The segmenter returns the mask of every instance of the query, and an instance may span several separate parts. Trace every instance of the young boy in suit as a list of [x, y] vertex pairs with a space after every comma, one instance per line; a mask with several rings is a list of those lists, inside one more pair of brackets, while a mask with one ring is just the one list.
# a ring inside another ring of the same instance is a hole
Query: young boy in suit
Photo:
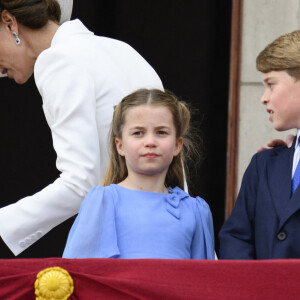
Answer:
[[264, 259], [287, 258], [300, 258], [300, 190], [297, 186], [300, 180], [300, 162], [297, 169], [300, 153], [300, 145], [299, 141], [300, 129], [300, 30], [279, 37], [265, 48], [258, 56], [256, 60], [256, 67], [262, 74], [262, 78], [265, 89], [261, 102], [266, 108], [269, 118], [276, 130], [282, 131], [297, 128], [298, 132], [291, 148], [284, 146], [267, 150], [254, 155], [244, 175], [240, 191], [234, 208], [231, 215], [221, 229], [219, 234], [220, 242], [220, 251], [219, 255], [221, 259]]

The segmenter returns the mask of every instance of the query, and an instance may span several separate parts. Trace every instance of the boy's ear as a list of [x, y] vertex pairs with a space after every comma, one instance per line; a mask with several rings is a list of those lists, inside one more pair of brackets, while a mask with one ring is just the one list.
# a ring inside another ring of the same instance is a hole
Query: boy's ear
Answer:
[[4, 25], [6, 29], [10, 31], [11, 33], [13, 32], [17, 32], [18, 34], [18, 23], [15, 17], [11, 13], [6, 10], [3, 10], [0, 15], [2, 24]]
[[118, 138], [115, 138], [115, 142], [117, 151], [119, 154], [119, 155], [123, 156], [125, 155], [124, 152], [122, 148], [123, 144], [122, 146], [122, 140]]
[[183, 138], [181, 137], [177, 139], [175, 146], [174, 156], [177, 156], [180, 152], [182, 148], [183, 144]]

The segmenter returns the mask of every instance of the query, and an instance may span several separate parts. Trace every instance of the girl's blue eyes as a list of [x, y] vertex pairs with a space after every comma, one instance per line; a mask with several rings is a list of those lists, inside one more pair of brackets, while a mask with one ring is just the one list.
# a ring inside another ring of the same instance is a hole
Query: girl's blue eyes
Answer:
[[[136, 136], [140, 136], [144, 134], [144, 132], [140, 131], [136, 131], [138, 132], [133, 132], [133, 135]], [[159, 135], [164, 135], [169, 134], [165, 131], [157, 131], [156, 134]]]
[[136, 136], [142, 135], [142, 132], [140, 131], [136, 132], [134, 132], [133, 135], [138, 135]]
[[164, 131], [158, 131], [157, 133], [160, 135], [164, 135], [168, 133]]

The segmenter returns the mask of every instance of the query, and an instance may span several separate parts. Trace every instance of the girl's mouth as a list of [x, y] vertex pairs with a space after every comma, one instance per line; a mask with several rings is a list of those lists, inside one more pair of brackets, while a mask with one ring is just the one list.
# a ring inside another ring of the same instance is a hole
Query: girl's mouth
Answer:
[[158, 157], [158, 155], [154, 153], [147, 153], [143, 156], [150, 159], [154, 159], [154, 158]]

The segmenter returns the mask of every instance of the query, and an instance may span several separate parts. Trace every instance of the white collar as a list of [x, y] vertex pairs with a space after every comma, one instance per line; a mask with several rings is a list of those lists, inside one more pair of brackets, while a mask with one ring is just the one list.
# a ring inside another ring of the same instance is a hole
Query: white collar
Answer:
[[51, 46], [58, 43], [63, 42], [65, 42], [66, 38], [66, 37], [70, 37], [74, 34], [79, 34], [77, 33], [86, 34], [91, 34], [93, 35], [94, 33], [88, 30], [79, 19], [75, 19], [75, 20], [68, 21], [59, 26], [51, 42]]
[[299, 144], [299, 142], [300, 130], [297, 130], [297, 136], [295, 144], [295, 148], [296, 150]]

